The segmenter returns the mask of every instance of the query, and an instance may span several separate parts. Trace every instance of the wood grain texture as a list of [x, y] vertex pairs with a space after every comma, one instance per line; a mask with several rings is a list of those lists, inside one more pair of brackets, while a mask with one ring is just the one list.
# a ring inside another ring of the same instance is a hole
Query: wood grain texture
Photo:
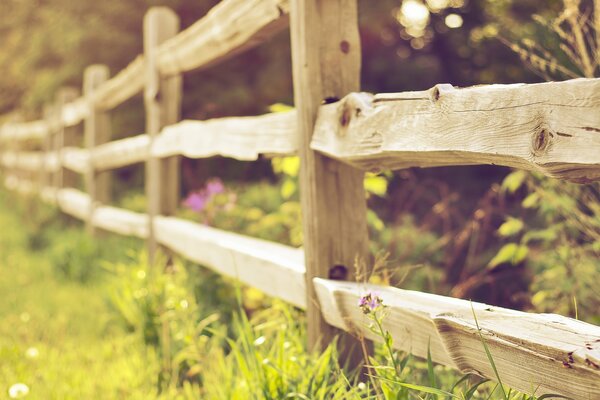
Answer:
[[[291, 5], [290, 23], [294, 88], [294, 97], [297, 113], [298, 146], [301, 163], [300, 176], [300, 194], [303, 213], [303, 233], [306, 258], [308, 343], [310, 348], [315, 349], [327, 345], [338, 332], [327, 324], [321, 315], [312, 282], [312, 277], [328, 277], [335, 267], [342, 272], [341, 279], [354, 280], [356, 259], [369, 266], [367, 244], [366, 203], [363, 185], [363, 172], [315, 152], [310, 147], [314, 125], [319, 107], [323, 99], [342, 96], [359, 89], [361, 48], [358, 31], [356, 0], [292, 0]], [[345, 348], [342, 357], [348, 359], [350, 365], [356, 366], [363, 362], [358, 343], [348, 335], [340, 340], [340, 346]]]
[[143, 56], [138, 55], [129, 65], [99, 87], [94, 94], [89, 100], [94, 108], [101, 110], [109, 110], [114, 108], [142, 91], [144, 87], [144, 78], [145, 62]]
[[391, 333], [396, 348], [426, 359], [429, 346], [434, 361], [457, 369], [464, 373], [474, 373], [493, 380], [496, 378], [479, 337], [473, 314], [472, 307], [503, 383], [511, 387], [527, 393], [535, 392], [537, 396], [552, 393], [588, 400], [600, 398], [600, 327], [552, 314], [532, 314], [436, 295], [373, 285], [315, 279], [315, 284], [324, 316], [330, 324], [373, 340], [381, 340], [367, 328], [368, 319], [357, 305], [361, 296], [368, 292], [375, 293], [382, 298], [388, 310], [383, 325]]
[[578, 79], [568, 81], [536, 84], [494, 85], [455, 89], [448, 85], [438, 85], [429, 91], [371, 95], [360, 93], [351, 94], [336, 104], [326, 105], [321, 108], [311, 147], [317, 151], [365, 170], [374, 170], [457, 165], [494, 164], [541, 172], [552, 177], [583, 183], [600, 180], [600, 79]]
[[279, 244], [224, 231], [203, 225], [171, 217], [156, 216], [155, 221], [155, 229], [158, 242], [188, 259], [211, 268], [221, 274], [238, 279], [242, 282], [259, 289], [269, 295], [286, 301], [300, 308], [306, 308], [304, 268], [304, 259], [302, 250]]
[[195, 121], [187, 120], [164, 128], [154, 141], [151, 150], [152, 155], [156, 157], [164, 157], [174, 155], [181, 155], [191, 158], [203, 158], [217, 155], [234, 158], [240, 160], [256, 160], [259, 154], [271, 154], [286, 155], [295, 153], [295, 112], [269, 114], [253, 117], [236, 117], [222, 118], [204, 121]]
[[[176, 35], [179, 30], [179, 18], [173, 11], [166, 7], [152, 7], [146, 14], [144, 18], [144, 40], [145, 74], [144, 99], [146, 115], [146, 130], [150, 141], [149, 145], [151, 149], [154, 140], [163, 127], [179, 122], [180, 116], [182, 83], [181, 76], [175, 75], [168, 78], [160, 76], [157, 64], [159, 46], [167, 40]], [[179, 201], [180, 182], [179, 159], [176, 155], [167, 159], [160, 159], [149, 154], [145, 168], [145, 187], [149, 220], [147, 243], [150, 263], [153, 263], [157, 245], [153, 228], [153, 218], [158, 215], [171, 215], [176, 211]]]
[[106, 170], [118, 168], [140, 162], [145, 162], [149, 149], [150, 140], [147, 134], [143, 134], [127, 138], [114, 141], [99, 145], [94, 148], [91, 154], [91, 158], [95, 169], [100, 170]]
[[[87, 156], [85, 174], [85, 185], [87, 193], [90, 195], [92, 205], [89, 216], [86, 222], [86, 227], [89, 234], [95, 235], [95, 228], [92, 219], [95, 207], [103, 203], [109, 203], [111, 196], [111, 174], [96, 169], [94, 164], [90, 162], [89, 154], [91, 154], [96, 146], [109, 142], [111, 137], [111, 126], [109, 116], [107, 112], [94, 108], [86, 115], [84, 123], [84, 144], [87, 151]], [[88, 98], [93, 97], [99, 87], [109, 79], [109, 68], [105, 65], [96, 64], [87, 67], [84, 73], [84, 80], [83, 87], [84, 95]]]
[[201, 19], [191, 26], [160, 46], [158, 52], [157, 65], [162, 75], [172, 75], [213, 65], [225, 59], [256, 46], [288, 27], [288, 7], [289, 0], [223, 0], [214, 7]]

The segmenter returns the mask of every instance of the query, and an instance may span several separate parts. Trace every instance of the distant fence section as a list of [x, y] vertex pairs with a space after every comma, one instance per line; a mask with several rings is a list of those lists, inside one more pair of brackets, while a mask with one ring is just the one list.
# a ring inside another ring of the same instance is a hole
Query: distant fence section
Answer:
[[[366, 328], [366, 320], [357, 305], [361, 294], [376, 290], [390, 310], [385, 322], [397, 348], [425, 358], [429, 349], [435, 362], [495, 380], [495, 374], [483, 349], [480, 333], [489, 347], [504, 384], [535, 395], [554, 393], [577, 399], [600, 399], [600, 327], [556, 315], [526, 313], [436, 295], [354, 282], [353, 261], [358, 257], [366, 260], [366, 206], [362, 178], [365, 170], [484, 164], [494, 164], [541, 172], [548, 176], [582, 183], [600, 180], [600, 79], [584, 79], [528, 85], [491, 85], [460, 89], [444, 83], [426, 91], [370, 95], [359, 91], [360, 52], [356, 0], [224, 0], [194, 25], [179, 33], [177, 15], [165, 8], [152, 8], [144, 22], [145, 52], [110, 80], [106, 66], [90, 66], [84, 76], [83, 97], [67, 89], [57, 96], [56, 103], [47, 107], [44, 120], [6, 123], [0, 127], [0, 164], [6, 188], [25, 194], [36, 195], [86, 223], [91, 235], [98, 229], [148, 240], [150, 255], [161, 244], [184, 257], [306, 310], [310, 346], [326, 343], [340, 330], [350, 332], [340, 341], [346, 345], [359, 336], [378, 341]], [[261, 155], [293, 155], [301, 156], [301, 192], [305, 246], [298, 249], [213, 228], [171, 216], [176, 209], [179, 177], [178, 157], [200, 158], [221, 156], [250, 161]], [[260, 43], [290, 26], [296, 110], [290, 112], [199, 121], [180, 121], [181, 73], [211, 66]], [[138, 213], [110, 206], [110, 170], [136, 163], [145, 163], [148, 213]], [[140, 92], [144, 92], [147, 132], [111, 142], [107, 112]], [[341, 267], [347, 274], [346, 281], [329, 280], [332, 269]], [[75, 188], [78, 174], [84, 177], [86, 193]], [[323, 98], [342, 99], [332, 104], [320, 105]], [[84, 141], [76, 128], [84, 126]]]

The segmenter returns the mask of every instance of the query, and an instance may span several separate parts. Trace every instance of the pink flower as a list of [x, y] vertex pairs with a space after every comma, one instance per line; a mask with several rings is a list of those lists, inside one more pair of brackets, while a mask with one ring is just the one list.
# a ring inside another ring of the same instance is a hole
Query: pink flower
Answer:
[[183, 202], [184, 206], [196, 212], [200, 212], [203, 211], [213, 196], [224, 192], [225, 188], [222, 181], [218, 178], [209, 179], [203, 188], [199, 190], [191, 192], [188, 196]]
[[183, 205], [192, 210], [198, 212], [202, 211], [205, 207], [209, 199], [208, 198], [202, 189], [201, 191], [191, 192], [185, 200], [184, 199]]
[[225, 188], [222, 182], [219, 178], [213, 178], [208, 180], [205, 186], [205, 190], [207, 195], [210, 196], [224, 192]]
[[383, 300], [379, 297], [377, 293], [370, 292], [360, 297], [358, 304], [359, 308], [362, 310], [364, 314], [368, 314], [376, 311], [379, 307], [383, 307]]

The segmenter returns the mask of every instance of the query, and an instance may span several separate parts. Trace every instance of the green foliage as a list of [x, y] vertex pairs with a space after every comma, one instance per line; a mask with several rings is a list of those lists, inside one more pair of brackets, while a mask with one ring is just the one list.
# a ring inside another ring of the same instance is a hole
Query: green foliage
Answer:
[[[599, 322], [600, 301], [597, 295], [596, 283], [600, 278], [600, 188], [599, 184], [580, 185], [549, 179], [536, 174], [528, 174], [521, 180], [521, 189], [525, 194], [521, 204], [525, 209], [520, 218], [508, 217], [506, 222], [499, 227], [499, 234], [520, 240], [520, 243], [510, 243], [503, 246], [490, 263], [490, 267], [505, 262], [516, 264], [526, 260], [535, 274], [531, 289], [533, 294], [532, 301], [534, 307], [539, 311], [575, 315], [573, 298], [580, 304], [579, 316], [585, 320]], [[506, 180], [512, 180], [512, 173]]]
[[527, 256], [528, 252], [528, 247], [514, 243], [509, 243], [504, 245], [492, 259], [488, 265], [489, 268], [493, 268], [501, 264], [507, 263], [512, 265], [516, 265], [524, 261]]
[[288, 306], [277, 303], [273, 307], [258, 314], [250, 321], [243, 313], [234, 319], [236, 339], [228, 339], [228, 350], [218, 349], [210, 355], [212, 367], [204, 372], [205, 385], [202, 390], [202, 398], [211, 399], [343, 399], [358, 398], [359, 388], [353, 387], [336, 362], [337, 353], [335, 342], [331, 343], [321, 354], [309, 354], [304, 343], [303, 318]]
[[[157, 398], [156, 379], [159, 369], [159, 363], [151, 348], [146, 350], [138, 338], [106, 324], [112, 317], [112, 313], [103, 302], [102, 297], [107, 288], [101, 285], [82, 285], [77, 282], [56, 279], [55, 268], [44, 251], [29, 251], [28, 229], [19, 213], [15, 213], [13, 205], [18, 208], [21, 204], [15, 196], [10, 203], [4, 191], [0, 191], [0, 262], [0, 292], [2, 296], [0, 303], [0, 313], [2, 320], [0, 327], [0, 398], [6, 398], [10, 387], [20, 382], [30, 388], [26, 400], [91, 399], [98, 398], [113, 400], [126, 398], [137, 400]], [[61, 234], [51, 229], [54, 241], [59, 241]], [[41, 232], [44, 237], [50, 236], [50, 231]]]

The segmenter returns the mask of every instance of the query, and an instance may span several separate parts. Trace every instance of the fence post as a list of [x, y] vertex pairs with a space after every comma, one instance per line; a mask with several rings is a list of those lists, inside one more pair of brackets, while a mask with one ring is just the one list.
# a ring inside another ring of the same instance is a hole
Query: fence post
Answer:
[[[159, 45], [168, 39], [176, 35], [179, 30], [179, 18], [173, 11], [166, 7], [152, 7], [146, 14], [144, 18], [144, 48], [145, 72], [145, 85], [144, 96], [146, 115], [146, 130], [150, 140], [149, 149], [151, 149], [154, 139], [163, 127], [178, 122], [180, 118], [181, 88], [181, 75], [161, 77], [156, 64], [156, 56]], [[161, 160], [149, 154], [146, 163], [146, 175], [145, 179], [149, 224], [148, 248], [149, 262], [153, 264], [157, 246], [153, 223], [155, 215], [168, 215], [173, 214], [179, 203], [180, 177], [179, 165], [181, 159], [177, 156]]]
[[108, 112], [97, 109], [94, 102], [94, 93], [99, 86], [109, 79], [109, 68], [105, 65], [96, 64], [86, 68], [84, 73], [83, 92], [87, 102], [88, 108], [88, 114], [84, 122], [84, 135], [85, 147], [88, 151], [90, 156], [85, 178], [85, 182], [86, 190], [90, 198], [90, 212], [86, 221], [86, 228], [89, 234], [93, 236], [95, 232], [92, 219], [95, 208], [98, 204], [110, 202], [110, 190], [111, 176], [109, 171], [100, 172], [96, 171], [93, 161], [92, 152], [96, 146], [109, 141], [111, 136], [111, 128]]
[[[358, 29], [356, 0], [292, 0], [290, 22], [294, 88], [294, 99], [297, 112], [299, 151], [301, 161], [300, 178], [300, 193], [303, 217], [304, 246], [306, 263], [308, 342], [311, 349], [320, 350], [329, 343], [335, 334], [342, 334], [326, 323], [321, 314], [313, 283], [313, 277], [334, 278], [348, 280], [356, 280], [355, 260], [368, 264], [368, 238], [366, 218], [366, 199], [363, 185], [364, 173], [313, 151], [310, 145], [318, 109], [324, 99], [338, 99], [350, 92], [359, 90], [361, 50]], [[360, 365], [362, 360], [359, 344], [351, 335], [346, 334], [341, 337], [340, 344], [343, 348], [342, 358], [352, 366]]]
[[70, 187], [76, 187], [79, 179], [78, 175], [74, 172], [69, 170], [62, 165], [62, 149], [68, 146], [77, 146], [78, 137], [77, 132], [77, 127], [69, 127], [65, 126], [62, 116], [64, 105], [75, 100], [79, 97], [79, 90], [71, 87], [66, 87], [59, 90], [57, 97], [57, 104], [55, 112], [55, 121], [57, 129], [57, 133], [55, 139], [55, 150], [59, 158], [60, 166], [57, 176], [57, 188]]

